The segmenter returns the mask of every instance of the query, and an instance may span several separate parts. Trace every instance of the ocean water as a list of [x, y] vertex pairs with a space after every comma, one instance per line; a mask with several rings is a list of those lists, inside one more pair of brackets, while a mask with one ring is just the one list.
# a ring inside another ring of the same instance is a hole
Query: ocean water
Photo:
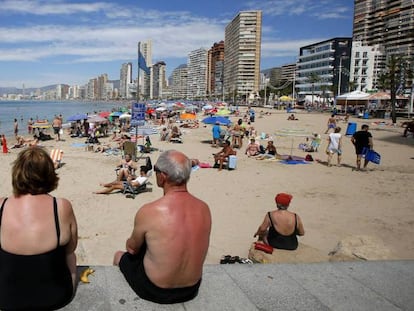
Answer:
[[0, 134], [4, 134], [9, 137], [14, 135], [13, 130], [14, 119], [17, 118], [19, 125], [19, 135], [27, 135], [27, 122], [32, 117], [34, 121], [47, 119], [51, 123], [54, 117], [54, 116], [62, 114], [63, 118], [63, 123], [67, 123], [66, 118], [79, 113], [95, 114], [104, 111], [108, 111], [117, 110], [121, 107], [130, 107], [132, 105], [128, 103], [102, 102], [89, 102], [67, 101], [4, 101], [0, 100]]

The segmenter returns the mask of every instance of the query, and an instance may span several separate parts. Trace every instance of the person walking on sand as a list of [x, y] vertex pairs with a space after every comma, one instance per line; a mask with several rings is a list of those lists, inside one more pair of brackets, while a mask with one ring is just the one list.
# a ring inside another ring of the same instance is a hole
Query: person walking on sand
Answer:
[[54, 134], [58, 136], [56, 136], [56, 141], [60, 141], [60, 131], [62, 127], [62, 119], [55, 115], [53, 122], [52, 121], [52, 126], [54, 130]]
[[14, 120], [14, 133], [16, 140], [18, 137], [18, 133], [19, 131], [18, 122], [16, 118]]
[[[367, 124], [363, 124], [360, 131], [355, 132], [351, 138], [351, 142], [354, 144], [357, 157], [356, 162], [356, 170], [361, 170], [361, 161], [363, 154], [363, 152], [364, 148], [373, 149], [373, 142], [371, 133], [367, 130], [369, 130], [369, 126]], [[364, 160], [364, 164], [363, 169], [365, 170], [369, 161], [365, 158]]]
[[162, 304], [169, 304], [185, 302], [197, 296], [201, 281], [204, 262], [208, 251], [211, 228], [211, 216], [209, 207], [206, 203], [189, 193], [187, 187], [191, 171], [191, 160], [182, 153], [175, 150], [171, 150], [161, 153], [154, 167], [157, 185], [163, 189], [163, 196], [155, 201], [143, 205], [135, 215], [133, 232], [126, 242], [126, 251], [117, 251], [114, 256], [114, 265], [118, 265], [122, 273], [131, 287], [140, 298]]
[[332, 158], [335, 153], [337, 154], [337, 165], [339, 166], [341, 165], [342, 145], [342, 135], [340, 134], [341, 128], [337, 126], [334, 130], [334, 132], [329, 134], [328, 139], [328, 146], [326, 151], [328, 156], [328, 167], [332, 166], [331, 163]]
[[328, 119], [327, 126], [327, 131], [326, 129], [325, 134], [329, 134], [328, 133], [330, 129], [335, 129], [336, 127], [336, 119], [335, 114], [332, 114], [330, 118]]

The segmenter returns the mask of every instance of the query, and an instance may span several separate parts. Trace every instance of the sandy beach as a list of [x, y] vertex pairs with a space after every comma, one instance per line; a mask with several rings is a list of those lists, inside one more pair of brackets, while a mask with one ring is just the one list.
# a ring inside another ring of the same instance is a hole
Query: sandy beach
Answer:
[[[363, 123], [369, 124], [374, 143], [374, 148], [382, 157], [380, 165], [370, 163], [366, 172], [355, 171], [355, 153], [349, 137], [343, 136], [343, 154], [342, 167], [326, 167], [326, 125], [329, 114], [297, 112], [298, 121], [287, 121], [288, 114], [284, 111], [266, 110], [271, 114], [259, 117], [260, 108], [256, 108], [256, 121], [254, 125], [259, 136], [262, 132], [272, 136], [279, 153], [304, 157], [307, 153], [298, 149], [298, 144], [304, 141], [304, 137], [286, 137], [274, 135], [279, 129], [300, 129], [308, 133], [316, 132], [321, 134], [322, 143], [318, 152], [312, 153], [313, 158], [322, 160], [304, 164], [290, 165], [268, 160], [259, 161], [244, 155], [247, 139], [237, 155], [237, 170], [220, 170], [209, 168], [201, 168], [192, 172], [188, 190], [209, 204], [212, 213], [213, 225], [208, 255], [206, 261], [207, 265], [218, 263], [222, 255], [228, 254], [247, 257], [254, 233], [268, 211], [275, 208], [274, 197], [279, 191], [293, 194], [290, 210], [299, 214], [303, 221], [306, 234], [298, 241], [327, 255], [340, 241], [364, 238], [372, 242], [366, 249], [369, 259], [414, 259], [414, 216], [412, 187], [414, 180], [414, 139], [401, 137], [404, 128], [375, 123], [378, 119], [365, 120], [351, 117], [349, 122], [357, 123], [358, 130]], [[83, 138], [72, 138], [65, 134], [62, 141], [47, 141], [40, 143], [47, 149], [59, 148], [64, 151], [63, 166], [59, 169], [60, 183], [53, 195], [69, 199], [73, 204], [79, 227], [78, 264], [110, 265], [115, 251], [123, 248], [132, 228], [134, 215], [143, 203], [154, 200], [163, 194], [156, 184], [154, 176], [150, 178], [150, 191], [142, 193], [131, 199], [118, 192], [108, 195], [97, 195], [92, 193], [100, 188], [99, 183], [112, 181], [115, 177], [115, 167], [122, 156], [108, 155], [85, 150]], [[184, 142], [180, 144], [161, 142], [158, 135], [150, 136], [156, 150], [149, 155], [154, 164], [160, 151], [176, 148], [191, 157], [213, 164], [212, 153], [219, 151], [211, 146], [211, 126], [201, 124], [198, 129], [182, 129]], [[0, 196], [11, 195], [11, 164], [21, 149], [13, 149], [9, 154], [1, 154], [0, 171], [3, 179]], [[347, 123], [339, 123], [345, 136]], [[102, 143], [108, 142], [110, 138], [101, 138]], [[14, 139], [8, 139], [9, 146], [14, 143]], [[260, 142], [266, 146], [266, 139]]]

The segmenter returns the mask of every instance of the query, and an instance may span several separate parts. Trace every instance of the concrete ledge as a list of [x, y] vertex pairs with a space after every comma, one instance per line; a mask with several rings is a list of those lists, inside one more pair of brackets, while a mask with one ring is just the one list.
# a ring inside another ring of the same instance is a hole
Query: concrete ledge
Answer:
[[[117, 267], [107, 266], [91, 267], [96, 270], [89, 278], [90, 283], [86, 284], [80, 283], [73, 301], [62, 310], [143, 310], [307, 310], [414, 310], [414, 261], [386, 261], [354, 262], [333, 262], [302, 264], [241, 264], [205, 265], [203, 279], [198, 296], [192, 301], [180, 304], [162, 305], [142, 300], [130, 288]], [[79, 267], [80, 272], [87, 267]]]

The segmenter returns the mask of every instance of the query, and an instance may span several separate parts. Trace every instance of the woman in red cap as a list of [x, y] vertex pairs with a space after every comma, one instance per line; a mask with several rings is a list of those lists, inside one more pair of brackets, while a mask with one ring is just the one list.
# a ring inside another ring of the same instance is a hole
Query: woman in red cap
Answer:
[[290, 204], [292, 197], [292, 195], [285, 193], [278, 193], [275, 198], [277, 208], [278, 209], [267, 213], [262, 224], [259, 227], [254, 237], [258, 236], [258, 240], [270, 245], [275, 248], [280, 249], [293, 250], [297, 249], [298, 245], [297, 235], [302, 236], [304, 235], [304, 228], [301, 219], [298, 215], [287, 210]]

